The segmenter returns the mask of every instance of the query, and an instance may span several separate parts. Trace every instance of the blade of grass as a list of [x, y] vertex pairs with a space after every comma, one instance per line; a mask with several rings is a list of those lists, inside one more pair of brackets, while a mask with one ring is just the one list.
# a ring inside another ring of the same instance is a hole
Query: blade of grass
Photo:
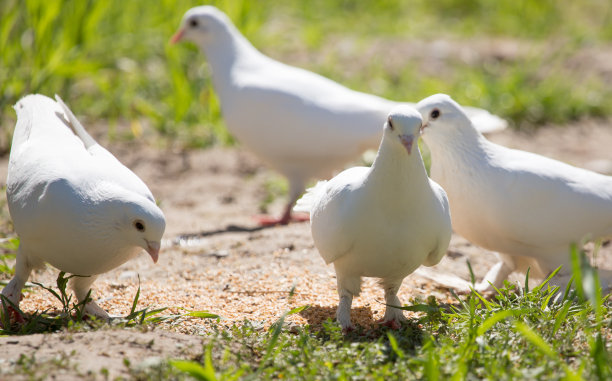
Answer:
[[[487, 300], [479, 293], [473, 288], [471, 288], [472, 292], [472, 295], [475, 295], [483, 304], [488, 311], [492, 310], [492, 307], [491, 302], [490, 302]], [[499, 290], [496, 289], [498, 292], [499, 294]]]
[[469, 271], [470, 277], [470, 281], [473, 286], [476, 284], [476, 278], [473, 269], [469, 260], [470, 259], [466, 259], [466, 263]]
[[424, 304], [418, 304], [407, 306], [409, 305], [403, 306], [397, 306], [386, 304], [384, 305], [390, 307], [391, 307], [406, 311], [419, 312], [426, 312], [428, 313], [435, 312], [439, 311], [439, 307], [435, 307], [430, 305]]
[[523, 312], [522, 310], [505, 310], [503, 311], [497, 312], [492, 315], [485, 320], [478, 328], [476, 335], [481, 337], [485, 333], [497, 323], [510, 317], [519, 314]]
[[266, 350], [266, 352], [261, 362], [264, 365], [272, 355], [275, 346], [281, 333], [284, 322], [286, 317], [291, 315], [296, 314], [310, 307], [308, 305], [298, 307], [294, 308], [282, 314], [280, 318], [274, 323], [270, 326], [271, 333]]
[[140, 284], [140, 278], [138, 274], [138, 282], [139, 282], [138, 286], [137, 291], [133, 300], [133, 301], [129, 316], [131, 316], [135, 313], [136, 309], [140, 294], [141, 289]]
[[576, 244], [573, 243], [570, 247], [570, 255], [573, 277], [574, 275], [574, 283], [576, 291], [580, 300], [584, 300], [583, 280], [582, 275], [582, 271], [580, 261], [581, 260], [579, 251]]
[[560, 311], [556, 313], [555, 319], [554, 326], [553, 324], [552, 334], [555, 335], [558, 331], [562, 324], [565, 322], [570, 310], [571, 304], [569, 301], [564, 301], [564, 304]]
[[389, 341], [389, 344], [393, 351], [398, 357], [398, 358], [403, 359], [405, 356], [404, 352], [399, 347], [397, 340], [392, 332], [387, 332], [387, 336]]
[[519, 333], [528, 341], [539, 351], [544, 354], [548, 357], [552, 359], [556, 359], [557, 355], [553, 348], [548, 345], [543, 339], [526, 324], [515, 320], [514, 325], [515, 330]]
[[187, 373], [194, 378], [198, 380], [205, 381], [216, 381], [217, 379], [214, 368], [212, 362], [211, 348], [207, 347], [204, 358], [204, 366], [194, 361], [178, 360], [172, 360], [169, 362], [171, 366], [183, 372]]
[[533, 289], [533, 292], [536, 293], [540, 292], [543, 288], [543, 287], [547, 285], [556, 274], [560, 271], [562, 267], [560, 266], [550, 273], [544, 281]]

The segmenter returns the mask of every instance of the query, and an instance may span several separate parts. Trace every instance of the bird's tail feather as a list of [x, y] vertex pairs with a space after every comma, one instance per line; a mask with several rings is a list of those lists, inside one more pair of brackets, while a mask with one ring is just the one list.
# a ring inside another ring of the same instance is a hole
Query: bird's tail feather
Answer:
[[305, 212], [310, 213], [314, 202], [318, 197], [319, 193], [321, 193], [325, 188], [327, 181], [318, 181], [315, 186], [307, 189], [305, 193], [301, 198], [297, 200], [296, 204], [293, 209], [293, 211], [298, 212]]
[[75, 134], [80, 138], [87, 149], [98, 144], [88, 133], [72, 112], [59, 96], [56, 93], [55, 98], [56, 100], [61, 106], [68, 119], [70, 126]]
[[464, 293], [465, 292], [469, 292], [472, 285], [471, 283], [453, 274], [442, 272], [442, 271], [421, 266], [413, 273], [418, 275], [431, 281], [438, 285], [446, 288], [453, 289], [458, 292]]

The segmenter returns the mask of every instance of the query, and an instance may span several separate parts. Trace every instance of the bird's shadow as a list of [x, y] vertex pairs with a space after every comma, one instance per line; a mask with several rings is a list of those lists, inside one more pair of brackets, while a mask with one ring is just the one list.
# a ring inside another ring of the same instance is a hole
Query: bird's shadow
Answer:
[[182, 242], [200, 238], [210, 237], [222, 234], [233, 233], [251, 233], [275, 227], [277, 225], [272, 225], [244, 226], [229, 224], [224, 228], [212, 230], [190, 233], [186, 233], [180, 234], [173, 239], [173, 243], [180, 245]]
[[[393, 330], [380, 324], [374, 319], [374, 315], [370, 307], [363, 306], [351, 309], [351, 318], [356, 327], [355, 329], [344, 334], [344, 340], [351, 342], [361, 342], [378, 340], [382, 338], [386, 341], [387, 332], [391, 332], [396, 338], [399, 348], [403, 351], [409, 353], [414, 353], [416, 348], [421, 346], [425, 336], [420, 321], [416, 319], [410, 319], [402, 324], [402, 327], [398, 330]], [[300, 312], [299, 315], [307, 320], [311, 332], [315, 333], [318, 337], [324, 340], [330, 340], [334, 335], [334, 331], [339, 332], [340, 328], [335, 320], [336, 311], [336, 307], [312, 305], [310, 307]]]
[[[315, 305], [310, 305], [308, 308], [300, 312], [299, 315], [305, 319], [310, 327], [312, 331], [317, 331], [323, 329], [323, 324], [329, 320], [334, 320], [335, 318], [337, 308], [335, 307]], [[351, 318], [355, 317], [354, 316], [353, 310], [361, 310], [362, 313], [369, 314], [372, 318], [372, 313], [370, 309], [365, 307], [359, 307], [351, 310]]]

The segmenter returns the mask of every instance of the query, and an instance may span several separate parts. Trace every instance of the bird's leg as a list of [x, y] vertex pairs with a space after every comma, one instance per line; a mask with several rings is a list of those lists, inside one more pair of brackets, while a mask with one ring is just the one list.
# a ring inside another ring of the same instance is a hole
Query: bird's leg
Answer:
[[337, 308], [336, 318], [344, 333], [350, 332], [355, 328], [351, 321], [350, 313], [353, 297], [355, 295], [360, 295], [361, 279], [359, 276], [346, 276], [337, 270], [339, 269], [336, 266], [337, 282], [339, 298], [338, 310]]
[[291, 222], [300, 222], [309, 221], [310, 219], [309, 215], [300, 213], [298, 214], [292, 214], [292, 209], [296, 202], [304, 191], [305, 188], [304, 181], [300, 180], [296, 180], [292, 181], [290, 178], [289, 183], [290, 187], [289, 192], [289, 201], [286, 205], [283, 213], [280, 218], [269, 216], [257, 216], [257, 219], [260, 225], [264, 226], [285, 225]]
[[[21, 291], [30, 275], [32, 268], [25, 257], [21, 252], [21, 246], [16, 256], [15, 275], [2, 291], [2, 295], [17, 307], [18, 307], [22, 296]], [[24, 319], [18, 311], [10, 305], [6, 306], [2, 303], [3, 307], [1, 312], [8, 311], [15, 321], [22, 323]]]
[[[85, 302], [91, 286], [97, 277], [96, 274], [92, 276], [77, 276], [71, 279], [71, 286], [79, 303]], [[109, 314], [100, 307], [99, 307], [92, 299], [85, 304], [84, 313], [90, 315], [103, 319], [109, 319]]]
[[514, 270], [515, 266], [511, 256], [498, 254], [497, 255], [500, 261], [491, 267], [481, 282], [475, 285], [475, 290], [479, 293], [493, 292], [494, 290], [493, 286], [499, 288], [503, 286], [503, 283]]
[[407, 320], [404, 315], [402, 310], [390, 306], [401, 306], [401, 302], [397, 296], [402, 280], [396, 281], [381, 280], [381, 284], [385, 292], [385, 301], [387, 305], [385, 311], [384, 317], [380, 320], [378, 322], [393, 329], [401, 329], [401, 323]]
[[284, 212], [279, 221], [280, 224], [287, 224], [290, 222], [303, 222], [310, 221], [310, 217], [309, 214], [303, 213], [294, 213], [292, 210], [299, 195], [296, 199], [286, 205]]
[[255, 217], [260, 226], [267, 226], [284, 225], [288, 224], [291, 220], [291, 210], [286, 210], [281, 217], [277, 217], [266, 215], [259, 215]]
[[342, 290], [338, 289], [339, 297], [339, 302], [336, 315], [336, 319], [342, 328], [343, 332], [348, 332], [353, 330], [354, 326], [351, 321], [350, 314], [353, 296], [348, 290]]
[[269, 226], [282, 225], [286, 225], [291, 221], [292, 213], [292, 209], [293, 205], [297, 199], [290, 203], [287, 204], [281, 217], [276, 217], [268, 215], [259, 215], [255, 217], [258, 222], [260, 226]]
[[281, 217], [280, 218], [276, 217], [269, 216], [263, 215], [265, 216], [258, 216], [258, 220], [261, 226], [265, 226], [284, 225], [288, 224], [292, 221], [294, 221], [292, 218], [292, 209], [295, 202], [287, 204]]

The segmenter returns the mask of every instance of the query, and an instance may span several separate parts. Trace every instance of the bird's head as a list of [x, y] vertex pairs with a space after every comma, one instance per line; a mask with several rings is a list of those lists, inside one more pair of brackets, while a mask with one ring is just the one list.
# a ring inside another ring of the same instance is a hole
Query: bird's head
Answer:
[[390, 113], [385, 124], [385, 134], [404, 147], [408, 154], [411, 154], [413, 146], [419, 138], [422, 125], [422, 119], [420, 114], [412, 107], [405, 105], [401, 105], [394, 108]]
[[451, 97], [445, 94], [436, 94], [422, 100], [415, 106], [423, 119], [422, 135], [425, 142], [429, 145], [437, 142], [450, 144], [462, 135], [467, 133], [476, 132], [470, 120], [459, 104], [454, 101]]
[[120, 193], [115, 191], [115, 197], [108, 202], [109, 205], [105, 207], [113, 221], [113, 232], [108, 238], [114, 240], [113, 244], [123, 249], [128, 250], [139, 247], [143, 249], [151, 256], [152, 260], [156, 263], [158, 259], [162, 237], [165, 230], [165, 218], [163, 213], [159, 207], [154, 202], [147, 198], [135, 193], [125, 191]]
[[40, 120], [40, 123], [47, 123], [42, 120], [45, 120], [50, 116], [54, 116], [56, 112], [61, 111], [58, 104], [52, 99], [46, 96], [38, 94], [30, 94], [20, 99], [14, 106], [17, 115], [18, 123], [33, 124], [35, 120]]
[[186, 12], [182, 19], [181, 24], [178, 30], [171, 39], [171, 43], [176, 43], [184, 40], [193, 42], [201, 46], [205, 46], [215, 40], [215, 36], [228, 28], [232, 24], [228, 17], [221, 11], [215, 7], [207, 5], [208, 6], [200, 6], [192, 8]]

